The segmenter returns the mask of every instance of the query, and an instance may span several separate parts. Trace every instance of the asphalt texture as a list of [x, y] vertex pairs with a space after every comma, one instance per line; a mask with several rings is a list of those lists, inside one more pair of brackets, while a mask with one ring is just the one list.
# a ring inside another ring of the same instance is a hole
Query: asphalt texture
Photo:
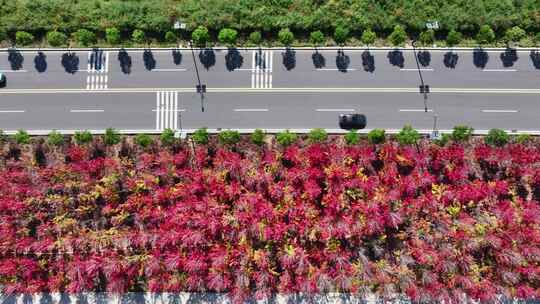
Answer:
[[[448, 129], [458, 124], [466, 124], [478, 129], [500, 128], [520, 130], [539, 130], [540, 100], [540, 52], [507, 50], [481, 51], [416, 50], [424, 82], [431, 87], [427, 102], [429, 112], [425, 113], [423, 96], [417, 91], [420, 80], [413, 50], [350, 50], [346, 51], [277, 49], [271, 50], [196, 50], [182, 49], [150, 51], [80, 51], [69, 54], [63, 51], [0, 53], [0, 72], [7, 76], [7, 86], [0, 89], [0, 130], [101, 129], [112, 127], [125, 130], [193, 129], [205, 126], [211, 128], [337, 128], [337, 118], [340, 113], [358, 112], [368, 115], [368, 128], [401, 128], [405, 123], [423, 129], [431, 128], [436, 114], [439, 129]], [[201, 95], [194, 92], [197, 81], [195, 61], [201, 82], [208, 88], [201, 105]]]

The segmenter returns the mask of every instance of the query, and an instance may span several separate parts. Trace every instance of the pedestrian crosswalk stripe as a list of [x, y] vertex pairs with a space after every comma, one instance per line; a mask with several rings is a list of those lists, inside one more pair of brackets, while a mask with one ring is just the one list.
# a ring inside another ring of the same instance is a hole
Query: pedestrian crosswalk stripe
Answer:
[[109, 51], [105, 52], [101, 50], [93, 50], [88, 52], [88, 59], [87, 66], [88, 76], [87, 74], [86, 89], [88, 90], [99, 90], [108, 88], [108, 77], [109, 55]]
[[156, 113], [156, 130], [161, 131], [169, 128], [177, 131], [179, 125], [178, 116], [178, 112], [184, 111], [178, 109], [178, 91], [160, 91], [156, 93], [156, 109], [154, 110]]
[[252, 53], [252, 67], [251, 88], [272, 88], [272, 80], [273, 50], [253, 50]]

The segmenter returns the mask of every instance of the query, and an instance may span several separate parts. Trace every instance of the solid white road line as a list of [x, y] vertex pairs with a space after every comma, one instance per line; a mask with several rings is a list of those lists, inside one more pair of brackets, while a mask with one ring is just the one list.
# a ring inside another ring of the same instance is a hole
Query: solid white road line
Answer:
[[519, 111], [517, 110], [495, 110], [492, 109], [488, 110], [482, 110], [482, 112], [487, 113], [516, 113]]
[[[410, 68], [403, 68], [399, 70], [402, 71], [418, 71], [417, 67], [416, 69]], [[421, 68], [420, 71], [434, 71], [434, 69], [430, 68]]]
[[273, 52], [271, 49], [270, 53], [270, 57], [269, 72], [269, 88], [272, 88], [273, 86], [272, 82], [273, 78], [272, 72], [273, 70]]
[[23, 113], [26, 111], [24, 110], [0, 110], [0, 113]]
[[353, 112], [356, 110], [352, 109], [316, 109], [317, 112]]
[[21, 69], [22, 70], [0, 70], [1, 73], [24, 73], [29, 71], [25, 70]]
[[[400, 112], [425, 112], [425, 109], [399, 109]], [[432, 112], [433, 111], [432, 109], [428, 109], [428, 112]]]
[[179, 68], [177, 69], [152, 69], [151, 72], [183, 72], [188, 70], [183, 68]]
[[100, 109], [71, 109], [70, 112], [73, 113], [85, 113], [89, 112], [87, 113], [100, 112], [104, 112], [104, 110]]
[[109, 53], [111, 52], [107, 51], [106, 50], [105, 63], [105, 73], [108, 73], [109, 69]]
[[488, 72], [517, 72], [517, 69], [484, 69], [481, 71]]
[[266, 112], [269, 110], [267, 109], [234, 109], [235, 112]]
[[254, 72], [256, 63], [255, 61], [256, 57], [255, 55], [255, 51], [252, 51], [252, 60], [251, 77], [251, 88], [254, 88], [255, 86], [255, 76]]

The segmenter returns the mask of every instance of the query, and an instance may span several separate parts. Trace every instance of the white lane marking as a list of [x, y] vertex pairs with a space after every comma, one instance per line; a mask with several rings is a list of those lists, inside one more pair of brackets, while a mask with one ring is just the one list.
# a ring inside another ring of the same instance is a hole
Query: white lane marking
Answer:
[[87, 67], [87, 70], [91, 72], [93, 71], [93, 66], [91, 60], [91, 55], [92, 51], [88, 51]]
[[70, 112], [73, 113], [85, 113], [89, 112], [87, 113], [98, 112], [104, 112], [104, 110], [100, 109], [71, 109]]
[[[399, 109], [400, 112], [425, 112], [425, 109]], [[426, 110], [429, 112], [430, 112], [434, 111], [431, 109]]]
[[356, 110], [352, 109], [316, 109], [317, 112], [353, 112]]
[[0, 70], [1, 73], [24, 73], [29, 71], [22, 69], [20, 70]]
[[268, 57], [268, 53], [266, 50], [264, 53], [263, 59], [264, 57], [264, 65], [261, 67], [262, 71], [262, 81], [261, 79], [262, 86], [260, 87], [264, 88], [268, 88], [267, 83], [267, 71]]
[[517, 72], [517, 69], [484, 69], [481, 71], [488, 72]]
[[272, 74], [273, 70], [273, 51], [274, 50], [270, 51], [270, 56], [269, 73], [269, 88], [272, 88], [273, 86], [272, 82], [273, 76]]
[[267, 109], [234, 109], [235, 112], [266, 112], [270, 110]]
[[152, 69], [151, 72], [183, 72], [188, 70], [183, 68], [179, 68], [177, 69]]
[[182, 112], [186, 109], [178, 109], [178, 91], [160, 91], [156, 93], [156, 109], [152, 110], [156, 112], [156, 130], [161, 131], [168, 128], [175, 130], [178, 129], [178, 112]]
[[519, 111], [517, 110], [498, 110], [491, 109], [487, 110], [482, 110], [482, 112], [487, 113], [516, 113]]
[[317, 68], [313, 70], [318, 71], [339, 71], [343, 70], [350, 71], [355, 71], [358, 69], [354, 68], [341, 69], [333, 68]]
[[[401, 68], [400, 71], [418, 71], [417, 67], [416, 69], [410, 68], [409, 68]], [[430, 68], [421, 68], [420, 71], [434, 71], [434, 69]]]
[[26, 111], [24, 110], [0, 110], [0, 113], [23, 113]]
[[[186, 112], [186, 109], [176, 109], [178, 110], [174, 110], [173, 112]], [[152, 109], [152, 112], [158, 112], [161, 110]]]
[[156, 110], [155, 108], [156, 114], [156, 130], [159, 130], [160, 121], [159, 117], [160, 119], [159, 105], [160, 107], [160, 92], [157, 92], [156, 95]]
[[252, 55], [252, 60], [251, 77], [251, 88], [254, 88], [255, 86], [255, 77], [254, 72], [256, 63], [255, 61], [256, 55], [255, 57], [255, 53], [253, 50]]
[[111, 52], [107, 51], [106, 50], [105, 63], [105, 73], [108, 73], [109, 69], [109, 53]]
[[174, 92], [174, 102], [173, 123], [174, 130], [177, 130], [178, 128], [178, 114], [177, 116], [178, 108], [178, 93], [176, 92]]

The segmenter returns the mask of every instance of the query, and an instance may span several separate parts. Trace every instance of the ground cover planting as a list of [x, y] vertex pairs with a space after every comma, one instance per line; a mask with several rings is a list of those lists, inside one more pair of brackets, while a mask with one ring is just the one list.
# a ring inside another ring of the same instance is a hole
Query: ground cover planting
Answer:
[[203, 140], [204, 134], [198, 134], [197, 143], [171, 141], [163, 146], [150, 136], [106, 140], [96, 139], [68, 144], [57, 133], [46, 142], [34, 138], [2, 145], [0, 164], [0, 284], [6, 293], [57, 291], [73, 292], [92, 291], [213, 291], [229, 293], [237, 303], [251, 296], [264, 298], [274, 293], [325, 292], [376, 293], [384, 298], [403, 293], [415, 300], [448, 300], [461, 303], [464, 295], [487, 302], [499, 295], [518, 298], [532, 298], [540, 295], [540, 146], [529, 138], [497, 146], [485, 145], [483, 138], [456, 138], [438, 144], [422, 139], [407, 145], [387, 138], [374, 145], [362, 137], [322, 136], [318, 130], [309, 139], [263, 140], [264, 134], [239, 138], [229, 133]]

